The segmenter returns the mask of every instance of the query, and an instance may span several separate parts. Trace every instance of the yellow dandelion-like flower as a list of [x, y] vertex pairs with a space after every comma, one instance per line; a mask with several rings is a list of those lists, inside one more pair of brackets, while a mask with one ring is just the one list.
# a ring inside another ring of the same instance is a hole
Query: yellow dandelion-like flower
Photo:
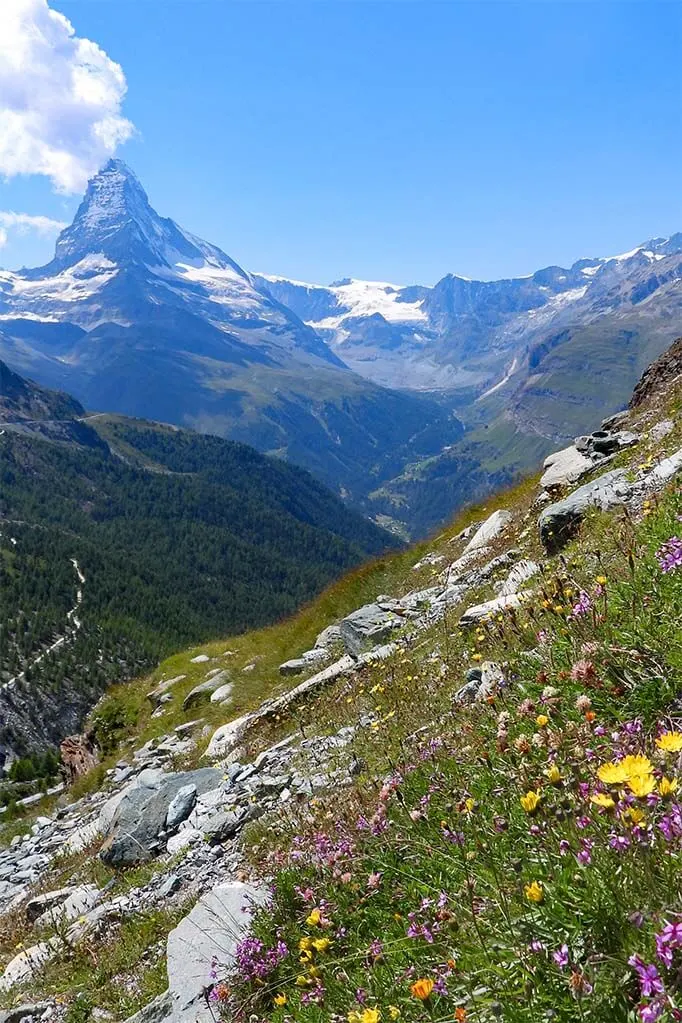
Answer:
[[411, 985], [410, 990], [414, 997], [422, 1001], [428, 1000], [434, 988], [434, 981], [430, 978], [420, 978]]
[[397, 1006], [393, 1005], [388, 1005], [388, 1011], [390, 1018], [394, 1021], [400, 1018], [401, 1014], [401, 1010]]
[[545, 772], [546, 777], [551, 785], [559, 785], [562, 781], [562, 776], [559, 768], [554, 762]]
[[652, 793], [656, 786], [655, 778], [651, 775], [645, 774], [640, 775], [633, 775], [629, 778], [627, 783], [630, 790], [637, 798], [644, 798]]
[[605, 586], [607, 583], [607, 577], [603, 575], [600, 575], [596, 577], [596, 583], [601, 586]]
[[615, 807], [615, 802], [612, 797], [604, 793], [598, 793], [591, 796], [590, 800], [594, 805], [607, 810]]
[[678, 787], [678, 783], [677, 779], [670, 779], [663, 777], [659, 783], [658, 790], [659, 794], [664, 798], [673, 795], [676, 791]]
[[543, 714], [539, 714], [536, 718], [536, 723], [539, 728], [543, 728], [547, 726], [549, 722], [548, 716]]
[[326, 938], [315, 939], [312, 944], [315, 950], [320, 953], [324, 953], [328, 950], [332, 943], [331, 939], [324, 937]]
[[287, 1004], [287, 995], [284, 993], [280, 993], [275, 995], [273, 1000], [275, 1005], [279, 1007]]
[[656, 746], [665, 753], [676, 753], [682, 751], [682, 733], [677, 731], [664, 733], [656, 739]]
[[309, 926], [319, 926], [323, 917], [319, 908], [314, 908], [306, 919], [305, 923]]
[[524, 892], [527, 899], [532, 902], [538, 904], [544, 900], [544, 889], [541, 883], [535, 880], [524, 887]]
[[651, 774], [653, 771], [653, 765], [649, 759], [643, 755], [640, 754], [636, 755], [627, 755], [621, 762], [622, 767], [628, 772], [628, 777]]
[[629, 773], [622, 763], [607, 762], [599, 767], [597, 774], [600, 781], [607, 785], [622, 785], [628, 780]]
[[539, 792], [533, 791], [528, 791], [525, 795], [520, 797], [520, 802], [522, 807], [527, 813], [531, 814], [535, 813], [541, 801], [541, 796]]

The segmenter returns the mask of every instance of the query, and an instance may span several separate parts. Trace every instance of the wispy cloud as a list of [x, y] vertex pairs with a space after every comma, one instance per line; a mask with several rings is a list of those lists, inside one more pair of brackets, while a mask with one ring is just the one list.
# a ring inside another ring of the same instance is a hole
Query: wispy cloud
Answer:
[[121, 108], [127, 86], [123, 69], [94, 42], [77, 36], [71, 23], [63, 14], [50, 8], [46, 0], [0, 0], [0, 174], [10, 177], [21, 174], [40, 174], [49, 177], [58, 191], [66, 193], [81, 191], [87, 180], [133, 133], [135, 127], [123, 116]]
[[19, 234], [26, 234], [30, 232], [35, 232], [43, 236], [50, 236], [58, 233], [66, 227], [67, 223], [42, 215], [33, 215], [11, 211], [0, 211], [0, 248], [7, 244], [10, 231], [15, 231]]

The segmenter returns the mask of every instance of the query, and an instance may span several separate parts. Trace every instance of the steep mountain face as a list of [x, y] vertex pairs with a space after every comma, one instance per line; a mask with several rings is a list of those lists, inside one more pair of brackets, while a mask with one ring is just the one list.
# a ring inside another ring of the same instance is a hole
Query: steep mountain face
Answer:
[[0, 272], [0, 354], [14, 368], [50, 386], [68, 389], [87, 407], [169, 422], [245, 442], [308, 467], [337, 491], [361, 505], [372, 488], [399, 471], [410, 458], [430, 454], [461, 436], [462, 425], [435, 401], [388, 392], [351, 372], [312, 328], [270, 294], [225, 253], [155, 213], [135, 175], [121, 161], [111, 161], [90, 183], [72, 224], [57, 238], [54, 260], [42, 268], [18, 273]]
[[343, 571], [398, 544], [395, 539], [351, 509], [304, 470], [264, 456], [253, 449], [217, 438], [121, 417], [67, 418], [83, 412], [77, 402], [24, 381], [0, 364], [4, 401], [17, 407], [0, 420], [0, 746], [15, 752], [57, 741], [76, 728], [109, 681], [129, 677], [179, 645], [264, 624], [290, 614]]
[[[328, 288], [262, 275], [258, 280], [320, 334], [349, 366], [383, 385], [450, 393], [456, 406], [501, 390], [507, 397], [523, 387], [517, 420], [555, 440], [571, 431], [569, 408], [581, 400], [579, 380], [577, 394], [570, 391], [570, 378], [583, 373], [586, 390], [581, 411], [583, 421], [590, 416], [589, 373], [585, 374], [584, 331], [588, 333], [598, 358], [619, 360], [625, 335], [633, 351], [618, 365], [612, 388], [599, 381], [600, 399], [615, 407], [625, 402], [641, 371], [674, 337], [682, 306], [682, 233], [666, 239], [653, 239], [622, 255], [600, 259], [581, 259], [568, 268], [548, 267], [526, 277], [484, 283], [449, 274], [433, 287], [404, 287], [378, 282], [344, 281]], [[553, 372], [552, 363], [541, 365], [546, 355], [562, 345], [562, 373], [568, 374], [569, 392], [563, 397], [560, 387], [546, 387], [554, 409], [542, 410], [543, 400], [532, 396], [544, 387], [543, 374]]]

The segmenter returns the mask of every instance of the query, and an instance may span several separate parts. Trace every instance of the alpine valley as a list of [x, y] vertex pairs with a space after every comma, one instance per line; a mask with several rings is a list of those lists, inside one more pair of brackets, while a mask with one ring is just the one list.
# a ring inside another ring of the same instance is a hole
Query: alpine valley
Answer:
[[72, 395], [88, 410], [142, 417], [240, 441], [304, 467], [370, 517], [407, 537], [426, 534], [463, 504], [485, 496], [532, 468], [550, 450], [624, 405], [642, 370], [677, 336], [682, 305], [682, 234], [653, 239], [618, 257], [581, 259], [568, 269], [550, 266], [526, 277], [484, 283], [449, 274], [432, 287], [346, 280], [327, 287], [244, 271], [233, 259], [155, 212], [134, 173], [114, 159], [92, 179], [72, 224], [59, 235], [53, 260], [43, 268], [0, 273], [0, 355], [12, 369]]

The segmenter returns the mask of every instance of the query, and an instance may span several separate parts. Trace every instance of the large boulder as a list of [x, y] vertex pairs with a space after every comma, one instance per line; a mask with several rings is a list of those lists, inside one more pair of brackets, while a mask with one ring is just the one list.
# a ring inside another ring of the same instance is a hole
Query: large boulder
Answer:
[[111, 867], [122, 868], [150, 860], [161, 850], [162, 844], [160, 840], [166, 829], [166, 820], [170, 805], [181, 790], [195, 787], [194, 796], [218, 787], [222, 780], [222, 772], [212, 768], [203, 768], [195, 771], [169, 774], [152, 771], [144, 772], [128, 787], [124, 790], [114, 810], [100, 854], [101, 859]]
[[380, 644], [389, 637], [394, 630], [404, 625], [404, 619], [392, 611], [383, 609], [376, 603], [371, 603], [360, 608], [349, 615], [341, 621], [339, 626], [342, 639], [347, 651], [352, 655], [357, 656], [370, 647]]
[[463, 550], [462, 555], [466, 555], [478, 550], [487, 546], [503, 532], [507, 525], [511, 522], [513, 517], [511, 512], [505, 509], [499, 509], [491, 514], [478, 529]]
[[214, 982], [211, 971], [220, 978], [228, 974], [233, 965], [237, 945], [246, 935], [250, 927], [252, 910], [264, 903], [266, 896], [263, 890], [236, 881], [218, 886], [200, 898], [192, 910], [167, 937], [167, 966], [172, 1019], [184, 1023], [211, 1023], [214, 1018], [204, 993]]
[[574, 444], [548, 456], [543, 464], [544, 472], [540, 480], [540, 487], [548, 489], [567, 485], [576, 482], [585, 473], [593, 468], [593, 461], [579, 450]]
[[562, 500], [546, 507], [539, 516], [538, 525], [541, 539], [546, 549], [551, 553], [561, 549], [575, 533], [584, 516], [591, 507], [603, 510], [626, 503], [634, 491], [632, 483], [628, 481], [628, 473], [624, 468], [608, 472], [579, 488]]

